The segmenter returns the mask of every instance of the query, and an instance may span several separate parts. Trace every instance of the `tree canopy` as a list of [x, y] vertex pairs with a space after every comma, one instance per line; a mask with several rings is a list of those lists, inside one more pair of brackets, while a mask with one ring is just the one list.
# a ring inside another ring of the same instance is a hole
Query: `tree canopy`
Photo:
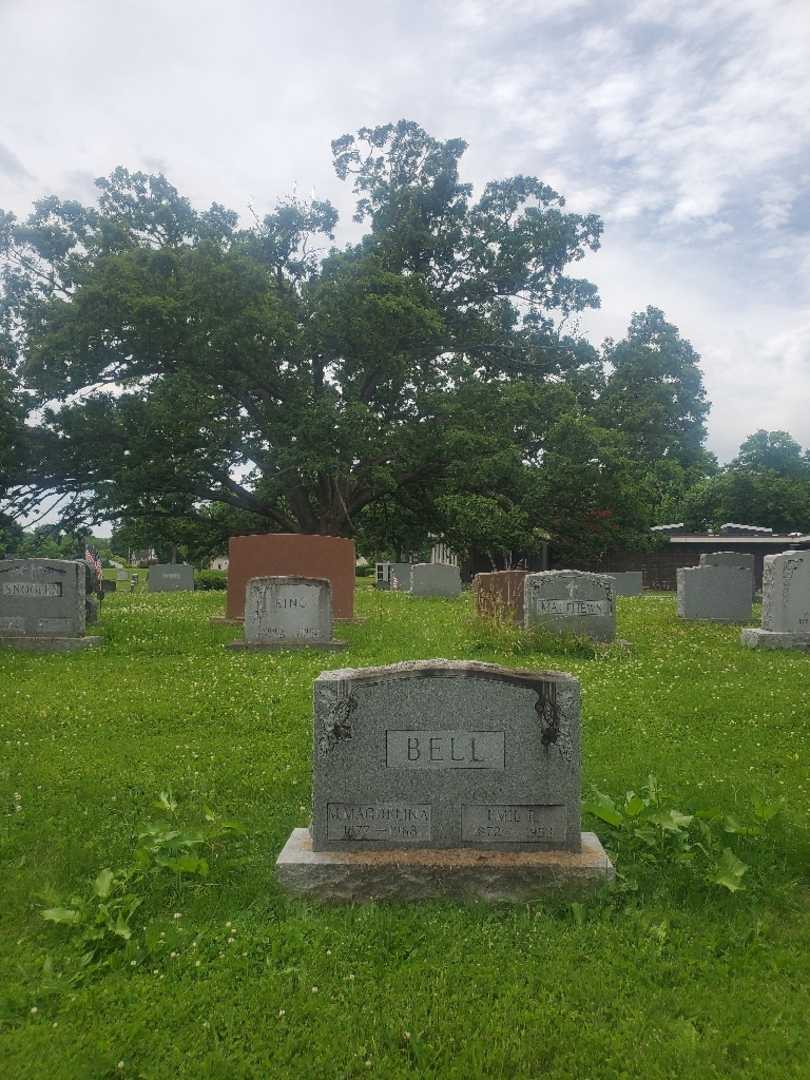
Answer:
[[[545, 529], [589, 557], [646, 530], [658, 507], [712, 470], [703, 446], [707, 408], [696, 353], [655, 307], [633, 317], [626, 340], [606, 343], [601, 353], [567, 325], [599, 300], [596, 287], [570, 270], [601, 242], [602, 224], [597, 215], [570, 213], [562, 196], [533, 176], [489, 181], [478, 196], [459, 177], [464, 141], [435, 139], [415, 123], [405, 120], [342, 136], [331, 145], [336, 174], [354, 186], [356, 219], [366, 230], [356, 243], [335, 247], [336, 210], [329, 202], [292, 199], [246, 224], [219, 203], [200, 212], [165, 178], [119, 168], [98, 183], [97, 206], [44, 197], [24, 222], [0, 214], [0, 358], [9, 386], [0, 415], [0, 477], [5, 464], [3, 432], [14, 432], [26, 450], [10, 457], [5, 484], [22, 507], [49, 495], [61, 501], [68, 524], [108, 520], [173, 544], [215, 544], [237, 528], [334, 533], [394, 546], [430, 531], [502, 552], [531, 545]], [[36, 424], [22, 424], [33, 407]]]

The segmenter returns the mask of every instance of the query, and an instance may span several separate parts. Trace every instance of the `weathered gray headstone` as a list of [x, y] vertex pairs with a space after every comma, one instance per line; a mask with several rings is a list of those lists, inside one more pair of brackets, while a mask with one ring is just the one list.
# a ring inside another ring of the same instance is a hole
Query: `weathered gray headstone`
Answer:
[[277, 863], [280, 880], [291, 892], [327, 900], [415, 899], [443, 894], [521, 900], [561, 886], [598, 884], [613, 877], [613, 869], [595, 835], [580, 833], [579, 680], [565, 673], [518, 671], [482, 663], [433, 660], [396, 664], [388, 667], [326, 671], [316, 680], [314, 689], [313, 802], [311, 830], [295, 829]]
[[524, 628], [541, 627], [555, 633], [568, 633], [605, 642], [613, 641], [615, 637], [615, 606], [613, 582], [609, 576], [574, 570], [554, 570], [530, 574], [526, 577], [524, 599]]
[[117, 591], [117, 583], [115, 580], [103, 579], [101, 585], [102, 583], [102, 594], [113, 593]]
[[625, 571], [623, 572], [611, 572], [607, 574], [613, 581], [614, 585], [614, 596], [638, 596], [642, 595], [643, 587], [643, 575], [642, 571]]
[[129, 572], [126, 570], [117, 570], [116, 575], [116, 580], [120, 582], [124, 582], [128, 581], [129, 577]]
[[415, 597], [456, 597], [461, 591], [461, 582], [459, 568], [448, 564], [432, 563], [420, 563], [410, 565], [410, 594]]
[[156, 564], [149, 567], [148, 576], [148, 592], [157, 592], [190, 591], [194, 589], [194, 571], [192, 566], [185, 564]]
[[752, 572], [746, 567], [722, 564], [680, 568], [676, 572], [677, 588], [677, 613], [679, 617], [688, 620], [701, 620], [723, 622], [741, 622], [751, 618], [752, 604]]
[[329, 579], [294, 576], [269, 576], [250, 579], [247, 583], [244, 622], [244, 640], [231, 643], [229, 647], [237, 649], [283, 649], [314, 648], [335, 650], [345, 648], [348, 642], [332, 639], [331, 583]]
[[398, 562], [381, 562], [376, 564], [376, 588], [383, 590], [409, 591], [410, 587], [411, 564]]
[[725, 551], [721, 552], [704, 553], [700, 555], [700, 566], [728, 566], [741, 568], [746, 570], [750, 573], [752, 596], [754, 596], [756, 588], [755, 575], [755, 562], [754, 555], [735, 551]]
[[765, 556], [763, 572], [762, 628], [743, 629], [741, 637], [742, 643], [752, 648], [791, 649], [805, 650], [810, 649], [810, 551], [798, 551], [790, 550], [781, 554]]
[[85, 637], [86, 621], [86, 565], [83, 560], [11, 559], [0, 560], [0, 643], [20, 648], [62, 651], [95, 646], [102, 640], [97, 637]]

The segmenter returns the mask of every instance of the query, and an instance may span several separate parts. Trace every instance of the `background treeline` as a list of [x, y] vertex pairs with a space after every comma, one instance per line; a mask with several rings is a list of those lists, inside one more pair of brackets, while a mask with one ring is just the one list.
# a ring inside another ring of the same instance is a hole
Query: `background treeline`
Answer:
[[0, 492], [6, 550], [22, 543], [16, 524], [39, 513], [71, 537], [102, 521], [113, 522], [118, 548], [167, 547], [196, 562], [225, 548], [229, 534], [259, 529], [350, 534], [367, 553], [420, 550], [428, 535], [444, 537], [461, 555], [476, 547], [499, 566], [550, 538], [558, 558], [597, 564], [611, 549], [650, 546], [650, 524], [684, 520], [698, 529], [732, 519], [790, 530], [810, 530], [810, 460], [787, 433], [756, 432], [723, 470], [705, 449], [707, 402], [695, 350], [653, 305], [633, 316], [625, 338], [595, 347], [578, 332], [578, 314], [599, 304], [596, 287], [570, 271], [602, 238], [600, 218], [567, 212], [563, 197], [534, 177], [519, 176], [488, 183], [477, 199], [458, 174], [464, 142], [436, 140], [414, 123], [404, 121], [340, 137], [331, 145], [337, 176], [353, 183], [362, 238], [339, 249], [333, 244], [337, 213], [329, 202], [291, 199], [246, 225], [219, 203], [199, 212], [163, 177], [118, 170], [100, 181], [96, 207], [48, 196], [22, 221], [0, 210]]

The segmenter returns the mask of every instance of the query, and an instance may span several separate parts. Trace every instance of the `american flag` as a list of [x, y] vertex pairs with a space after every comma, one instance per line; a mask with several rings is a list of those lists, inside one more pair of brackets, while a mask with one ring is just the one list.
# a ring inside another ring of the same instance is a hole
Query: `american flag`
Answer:
[[102, 593], [102, 565], [101, 560], [97, 552], [92, 548], [86, 546], [85, 553], [85, 561], [91, 568], [95, 572], [97, 585], [96, 591]]

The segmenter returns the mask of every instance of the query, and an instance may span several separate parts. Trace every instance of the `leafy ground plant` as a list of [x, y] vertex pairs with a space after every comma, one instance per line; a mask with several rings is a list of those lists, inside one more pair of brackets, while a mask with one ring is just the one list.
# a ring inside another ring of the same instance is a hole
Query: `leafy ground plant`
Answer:
[[179, 897], [186, 881], [209, 877], [211, 863], [224, 849], [226, 844], [245, 833], [239, 822], [218, 817], [209, 807], [204, 808], [204, 821], [195, 827], [181, 827], [176, 820], [178, 804], [170, 792], [162, 792], [154, 807], [164, 813], [163, 820], [147, 822], [138, 834], [131, 863], [116, 869], [105, 867], [96, 875], [89, 893], [72, 896], [63, 903], [51, 889], [41, 894], [49, 906], [41, 910], [42, 919], [75, 929], [80, 955], [80, 969], [71, 976], [73, 982], [106, 966], [111, 954], [125, 947], [145, 925], [136, 923], [135, 916], [155, 889], [158, 879], [169, 878], [175, 887], [174, 894]]
[[765, 836], [767, 826], [779, 812], [779, 804], [758, 803], [754, 805], [752, 822], [744, 824], [735, 816], [720, 809], [699, 810], [691, 813], [678, 809], [662, 791], [655, 777], [651, 775], [639, 793], [630, 789], [619, 802], [598, 790], [583, 804], [583, 811], [594, 816], [610, 831], [604, 838], [609, 848], [615, 853], [619, 872], [625, 882], [631, 881], [637, 867], [661, 867], [672, 865], [684, 868], [707, 885], [719, 887], [733, 893], [745, 889], [744, 878], [750, 868], [733, 849], [734, 838], [754, 840]]

